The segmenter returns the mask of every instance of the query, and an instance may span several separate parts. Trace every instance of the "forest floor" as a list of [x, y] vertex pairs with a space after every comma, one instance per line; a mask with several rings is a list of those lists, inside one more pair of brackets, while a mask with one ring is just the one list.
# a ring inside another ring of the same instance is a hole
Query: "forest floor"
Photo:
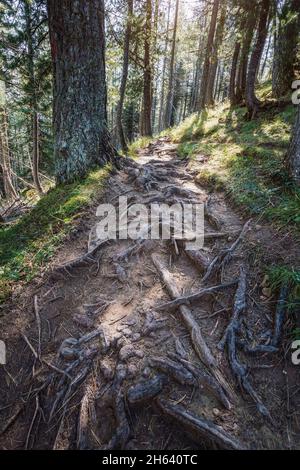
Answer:
[[[1, 318], [1, 336], [8, 348], [8, 363], [0, 371], [0, 448], [5, 449], [108, 449], [204, 449], [223, 448], [284, 449], [299, 448], [300, 425], [299, 420], [300, 407], [299, 368], [292, 365], [290, 348], [294, 326], [291, 316], [285, 315], [283, 334], [278, 349], [274, 345], [274, 321], [279, 313], [277, 296], [269, 287], [264, 265], [284, 257], [287, 264], [298, 258], [297, 246], [291, 235], [283, 235], [262, 221], [248, 220], [230, 206], [222, 192], [211, 193], [206, 212], [205, 245], [199, 256], [186, 250], [183, 241], [141, 241], [119, 240], [101, 244], [95, 239], [96, 209], [99, 204], [114, 201], [121, 195], [127, 195], [129, 203], [208, 201], [208, 192], [194, 180], [204, 162], [199, 158], [189, 162], [178, 159], [177, 146], [164, 137], [139, 152], [139, 159], [123, 170], [111, 175], [104, 193], [81, 220], [77, 237], [63, 245], [52, 260], [51, 268], [41, 281], [30, 284], [15, 301], [8, 302]], [[233, 315], [241, 319], [229, 330], [224, 348], [217, 347]], [[179, 297], [201, 292], [195, 299], [182, 299], [181, 305], [162, 305]], [[200, 290], [218, 285], [213, 292], [204, 294]], [[86, 257], [88, 241], [90, 254]]]

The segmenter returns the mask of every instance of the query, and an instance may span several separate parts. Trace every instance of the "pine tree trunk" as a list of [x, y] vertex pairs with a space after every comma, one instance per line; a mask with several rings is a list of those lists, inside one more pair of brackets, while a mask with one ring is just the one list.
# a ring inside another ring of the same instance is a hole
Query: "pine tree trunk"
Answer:
[[174, 74], [176, 45], [177, 33], [178, 18], [179, 6], [179, 0], [176, 0], [175, 16], [174, 20], [174, 24], [172, 44], [171, 53], [170, 66], [169, 75], [168, 92], [167, 97], [165, 114], [164, 123], [164, 128], [169, 128], [171, 124], [172, 118], [172, 114], [174, 95]]
[[230, 102], [232, 106], [237, 105], [238, 101], [236, 94], [236, 81], [237, 67], [239, 55], [240, 53], [241, 45], [240, 41], [237, 41], [235, 45], [232, 62], [230, 78], [229, 91], [229, 96]]
[[214, 92], [216, 76], [218, 65], [218, 60], [219, 50], [222, 44], [223, 40], [226, 19], [227, 11], [227, 1], [224, 1], [222, 5], [221, 13], [217, 28], [216, 33], [211, 60], [209, 75], [209, 81], [207, 91], [207, 96], [206, 100], [208, 106], [213, 106], [214, 102]]
[[293, 179], [296, 183], [296, 184], [300, 186], [300, 105], [298, 105], [298, 109], [297, 114], [296, 121], [293, 133], [289, 150], [288, 155], [288, 165], [290, 174]]
[[277, 99], [284, 96], [291, 91], [291, 85], [295, 78], [295, 66], [297, 58], [297, 46], [299, 42], [300, 20], [300, 0], [286, 0], [282, 13], [279, 19], [279, 27], [275, 46], [274, 55], [272, 80], [273, 84], [273, 96]]
[[127, 152], [128, 148], [124, 132], [122, 121], [123, 110], [126, 88], [127, 80], [128, 76], [129, 60], [129, 52], [131, 36], [132, 27], [133, 5], [133, 0], [127, 0], [127, 7], [128, 11], [127, 16], [127, 22], [124, 40], [123, 66], [121, 81], [119, 93], [120, 96], [117, 108], [117, 113], [116, 122], [119, 139], [123, 152]]
[[26, 26], [27, 55], [28, 86], [30, 97], [31, 118], [32, 134], [32, 169], [34, 185], [39, 193], [43, 193], [42, 187], [39, 178], [39, 139], [38, 116], [38, 103], [36, 89], [36, 84], [34, 60], [34, 53], [31, 22], [32, 24], [32, 16], [30, 0], [25, 0], [24, 6], [25, 10]]
[[2, 175], [4, 194], [7, 199], [16, 199], [18, 196], [12, 182], [11, 171], [10, 159], [8, 138], [7, 117], [5, 108], [1, 104], [0, 111], [0, 164], [2, 171]]
[[258, 29], [256, 41], [251, 57], [248, 70], [246, 89], [246, 103], [250, 117], [253, 118], [257, 112], [260, 106], [260, 102], [256, 96], [255, 91], [255, 84], [266, 39], [268, 30], [268, 20], [271, 2], [270, 0], [262, 0], [261, 5]]
[[201, 82], [201, 85], [199, 97], [199, 101], [197, 104], [197, 111], [200, 111], [205, 108], [206, 104], [207, 91], [209, 78], [210, 64], [210, 60], [213, 48], [214, 39], [219, 8], [220, 0], [214, 0], [212, 13], [209, 31], [206, 50]]
[[48, 0], [48, 9], [51, 49], [54, 68], [54, 127], [55, 143], [56, 177], [59, 183], [69, 182], [86, 175], [90, 168], [103, 165], [114, 160], [115, 153], [110, 141], [110, 137], [107, 127], [107, 97], [105, 71], [105, 42], [104, 19], [104, 0]]
[[145, 22], [144, 43], [144, 72], [143, 95], [142, 113], [141, 124], [141, 136], [152, 136], [152, 79], [152, 73], [151, 52], [151, 38], [152, 28], [151, 24], [152, 16], [152, 4], [151, 0], [146, 0], [146, 18]]
[[239, 67], [237, 76], [236, 93], [236, 101], [239, 105], [246, 97], [246, 89], [247, 75], [249, 56], [252, 42], [257, 21], [257, 6], [254, 2], [253, 7], [247, 11], [247, 18], [244, 31], [240, 59]]
[[153, 36], [152, 55], [152, 59], [153, 63], [152, 68], [154, 75], [156, 78], [153, 88], [152, 99], [152, 132], [155, 128], [156, 122], [156, 115], [158, 100], [157, 91], [158, 93], [158, 77], [159, 75], [158, 70], [158, 66], [156, 57], [157, 53], [158, 33], [158, 27], [160, 0], [155, 0], [154, 16], [153, 29]]
[[171, 7], [171, 0], [169, 0], [168, 6], [167, 21], [167, 28], [165, 44], [164, 51], [163, 67], [162, 76], [161, 90], [160, 103], [159, 124], [158, 123], [159, 131], [163, 131], [163, 116], [164, 112], [165, 90], [165, 80], [167, 61], [167, 57], [169, 38], [170, 15]]

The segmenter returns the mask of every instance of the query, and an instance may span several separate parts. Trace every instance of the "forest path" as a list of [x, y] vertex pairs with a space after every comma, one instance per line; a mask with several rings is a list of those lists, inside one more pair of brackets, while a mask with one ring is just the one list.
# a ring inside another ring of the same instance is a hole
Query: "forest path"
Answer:
[[[16, 353], [8, 375], [1, 379], [2, 415], [1, 448], [65, 449], [74, 448], [158, 449], [231, 448], [282, 448], [293, 447], [290, 412], [298, 395], [290, 396], [289, 410], [282, 406], [298, 381], [287, 386], [282, 356], [271, 350], [273, 319], [276, 303], [261, 297], [254, 247], [263, 233], [244, 220], [228, 206], [222, 194], [213, 194], [206, 206], [205, 245], [203, 250], [188, 252], [182, 240], [161, 241], [151, 240], [120, 240], [103, 243], [97, 239], [95, 228], [97, 217], [91, 216], [78, 239], [64, 247], [48, 280], [34, 291], [34, 306], [32, 310], [32, 295], [22, 307], [23, 322], [19, 319], [14, 326], [18, 332], [13, 339]], [[116, 203], [120, 195], [128, 197], [128, 204], [160, 202], [170, 203], [203, 202], [208, 201], [208, 193], [194, 182], [194, 172], [187, 163], [178, 159], [175, 145], [163, 138], [141, 151], [137, 163], [132, 161], [121, 171], [111, 176], [105, 195], [99, 203]], [[217, 348], [233, 315], [240, 319], [229, 332], [225, 348]], [[163, 305], [178, 297], [196, 293], [198, 298], [181, 301], [179, 306]], [[259, 344], [269, 346], [254, 353], [251, 348]], [[217, 286], [213, 292], [203, 293], [202, 289]], [[28, 314], [29, 322], [24, 322], [24, 311]], [[89, 238], [89, 254], [84, 254]]]

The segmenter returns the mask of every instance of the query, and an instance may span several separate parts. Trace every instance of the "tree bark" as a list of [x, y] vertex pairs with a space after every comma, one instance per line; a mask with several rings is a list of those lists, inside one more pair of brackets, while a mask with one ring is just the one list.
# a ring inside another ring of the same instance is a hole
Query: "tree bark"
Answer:
[[32, 17], [31, 4], [30, 0], [24, 0], [24, 4], [26, 24], [27, 59], [28, 82], [28, 86], [30, 97], [31, 118], [32, 134], [32, 169], [34, 185], [39, 193], [43, 193], [42, 187], [39, 178], [39, 133], [38, 110], [38, 103], [36, 89], [36, 82], [34, 60], [34, 52], [32, 32]]
[[288, 164], [289, 172], [292, 178], [299, 187], [300, 185], [300, 105], [298, 105], [298, 108], [296, 120], [288, 154]]
[[159, 125], [159, 131], [163, 131], [163, 115], [164, 111], [165, 91], [165, 80], [167, 64], [167, 56], [169, 40], [169, 34], [170, 18], [171, 4], [171, 0], [169, 0], [168, 6], [167, 21], [167, 27], [165, 44], [164, 51], [163, 67], [162, 76], [161, 93], [160, 100], [161, 104], [160, 104]]
[[56, 178], [59, 183], [70, 182], [85, 175], [92, 167], [101, 166], [108, 162], [114, 161], [115, 152], [110, 141], [110, 137], [107, 127], [107, 98], [105, 68], [105, 41], [104, 18], [104, 0], [48, 0], [48, 9], [51, 49], [54, 68], [54, 126], [56, 170]]
[[212, 14], [209, 31], [203, 69], [202, 76], [199, 100], [197, 107], [197, 111], [200, 111], [205, 108], [206, 104], [207, 91], [208, 85], [210, 65], [210, 61], [213, 47], [215, 33], [218, 13], [219, 8], [220, 0], [214, 0]]
[[227, 11], [227, 1], [224, 1], [222, 5], [221, 13], [220, 17], [216, 31], [216, 35], [214, 43], [211, 61], [210, 65], [209, 78], [206, 101], [208, 106], [213, 106], [214, 102], [214, 91], [218, 64], [218, 60], [219, 50], [222, 44], [223, 40], [226, 19]]
[[236, 41], [232, 61], [231, 72], [230, 77], [229, 92], [229, 96], [230, 102], [232, 106], [237, 105], [238, 101], [236, 94], [236, 78], [238, 61], [241, 47], [241, 45], [240, 41]]
[[271, 1], [269, 0], [262, 0], [261, 3], [260, 13], [257, 36], [256, 42], [252, 53], [249, 65], [246, 88], [246, 103], [250, 117], [253, 118], [257, 112], [260, 106], [260, 102], [256, 96], [255, 91], [255, 86], [257, 75], [259, 69], [261, 58], [265, 43], [267, 35], [268, 29], [268, 18], [270, 9]]
[[178, 20], [179, 4], [179, 0], [176, 0], [176, 4], [174, 21], [174, 25], [172, 43], [171, 54], [170, 65], [169, 76], [168, 91], [166, 105], [164, 124], [165, 128], [169, 128], [171, 124], [172, 116], [172, 112], [174, 96], [174, 86], [175, 58], [176, 48], [177, 30]]
[[11, 173], [10, 159], [9, 150], [7, 122], [7, 116], [5, 107], [5, 103], [1, 103], [0, 106], [0, 163], [2, 171], [3, 186], [4, 192], [4, 196], [8, 199], [16, 199], [18, 196], [12, 182]]
[[119, 139], [123, 152], [127, 152], [128, 148], [125, 136], [122, 122], [122, 118], [126, 87], [128, 75], [129, 61], [129, 52], [131, 36], [132, 28], [133, 4], [133, 0], [127, 0], [127, 22], [124, 40], [123, 65], [122, 75], [119, 93], [120, 96], [117, 108], [117, 116], [116, 121]]
[[274, 52], [273, 71], [272, 78], [273, 96], [277, 99], [286, 95], [291, 91], [291, 85], [295, 78], [295, 66], [297, 59], [297, 46], [299, 42], [300, 20], [300, 0], [286, 0], [286, 1], [279, 19], [279, 27]]
[[143, 95], [142, 115], [141, 126], [141, 132], [142, 136], [152, 136], [152, 79], [152, 73], [151, 50], [151, 36], [152, 28], [151, 24], [152, 16], [152, 0], [146, 0], [146, 15], [144, 37], [144, 72]]
[[257, 6], [255, 2], [253, 2], [253, 8], [247, 10], [247, 17], [245, 26], [245, 30], [243, 32], [243, 37], [241, 50], [239, 67], [238, 71], [236, 89], [236, 100], [237, 104], [242, 103], [246, 96], [246, 89], [247, 75], [249, 56], [252, 42], [257, 21]]

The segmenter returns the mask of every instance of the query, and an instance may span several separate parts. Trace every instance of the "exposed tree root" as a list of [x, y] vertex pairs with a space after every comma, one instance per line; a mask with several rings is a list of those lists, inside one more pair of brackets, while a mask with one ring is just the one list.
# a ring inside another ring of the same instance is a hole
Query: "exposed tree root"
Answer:
[[157, 404], [162, 412], [172, 419], [186, 430], [187, 433], [199, 444], [203, 445], [203, 439], [214, 442], [216, 444], [222, 449], [237, 450], [245, 450], [245, 446], [236, 439], [228, 434], [220, 427], [209, 421], [194, 415], [181, 406], [179, 405], [174, 405], [161, 398], [157, 399]]
[[240, 328], [240, 318], [246, 307], [246, 272], [244, 266], [241, 267], [239, 284], [236, 292], [232, 318], [219, 345], [218, 344], [219, 349], [223, 350], [225, 345], [227, 345], [229, 361], [232, 370], [241, 388], [250, 395], [256, 404], [258, 410], [261, 414], [269, 419], [272, 424], [274, 424], [269, 412], [253, 388], [248, 379], [248, 372], [245, 366], [240, 363], [237, 357], [237, 353], [236, 348], [237, 338]]
[[237, 284], [237, 280], [235, 280], [230, 282], [216, 286], [211, 287], [203, 289], [200, 291], [193, 294], [190, 294], [186, 296], [178, 297], [172, 301], [155, 307], [160, 310], [164, 310], [181, 306], [186, 304], [190, 302], [194, 302], [201, 299], [203, 296], [217, 293], [221, 291], [229, 289]]
[[[226, 392], [231, 402], [235, 402], [235, 395], [232, 389], [218, 368], [217, 362], [215, 358], [206, 343], [201, 331], [200, 327], [195, 320], [189, 308], [185, 305], [180, 305], [179, 309], [182, 319], [190, 334], [192, 343], [195, 350], [200, 359], [203, 363], [217, 380]], [[161, 263], [157, 256], [152, 255], [153, 262], [160, 276], [163, 283], [164, 283], [171, 298], [175, 299], [179, 297], [179, 292], [168, 270]]]
[[156, 374], [153, 378], [146, 380], [141, 381], [134, 385], [129, 388], [127, 392], [127, 399], [130, 404], [135, 404], [145, 402], [151, 400], [161, 393], [165, 385], [168, 381], [167, 377], [162, 374]]

